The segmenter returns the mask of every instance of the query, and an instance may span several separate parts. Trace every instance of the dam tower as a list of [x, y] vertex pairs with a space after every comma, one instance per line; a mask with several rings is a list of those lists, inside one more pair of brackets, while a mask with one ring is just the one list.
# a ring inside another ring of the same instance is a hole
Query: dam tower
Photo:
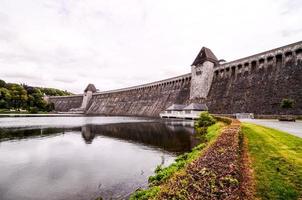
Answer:
[[218, 65], [218, 59], [210, 49], [206, 47], [203, 47], [195, 59], [191, 66], [191, 77], [192, 77], [191, 81], [190, 96], [190, 100], [199, 99], [206, 99], [210, 90], [213, 79], [214, 73], [214, 67]]

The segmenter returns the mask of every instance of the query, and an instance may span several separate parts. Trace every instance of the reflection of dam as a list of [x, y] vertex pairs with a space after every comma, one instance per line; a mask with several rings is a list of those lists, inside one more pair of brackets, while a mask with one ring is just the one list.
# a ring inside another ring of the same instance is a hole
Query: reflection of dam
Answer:
[[86, 143], [90, 144], [96, 136], [103, 136], [115, 138], [129, 141], [139, 143], [145, 144], [162, 148], [168, 151], [175, 152], [188, 151], [198, 143], [198, 139], [197, 139], [192, 135], [193, 129], [179, 125], [167, 125], [163, 123], [130, 123], [126, 124], [122, 124], [100, 125], [87, 125], [82, 127], [82, 136]]
[[82, 136], [85, 141], [87, 144], [91, 144], [93, 140], [95, 137], [95, 133], [93, 133], [91, 132], [91, 128], [88, 126], [82, 126], [81, 129]]
[[77, 133], [81, 132], [82, 137], [86, 144], [90, 144], [99, 136], [103, 136], [127, 141], [137, 143], [139, 143], [156, 147], [172, 152], [181, 152], [188, 151], [198, 143], [198, 139], [194, 135], [194, 129], [190, 121], [166, 121], [162, 122], [153, 122], [131, 123], [110, 124], [104, 125], [87, 125], [80, 127], [56, 128], [30, 128], [24, 129], [20, 128], [12, 129], [0, 129], [0, 142], [6, 140], [30, 138], [39, 137], [54, 136], [66, 133]]
[[177, 121], [166, 121], [165, 123], [170, 129], [174, 131], [178, 129], [184, 129], [188, 132], [192, 134], [196, 133], [195, 132], [194, 127], [194, 121], [192, 120], [185, 120], [179, 121], [175, 120]]

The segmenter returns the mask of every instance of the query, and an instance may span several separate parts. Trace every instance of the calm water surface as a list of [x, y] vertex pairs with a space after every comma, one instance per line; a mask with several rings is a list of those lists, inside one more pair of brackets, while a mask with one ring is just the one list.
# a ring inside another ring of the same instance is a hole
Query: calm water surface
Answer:
[[126, 199], [130, 193], [140, 187], [146, 187], [148, 176], [152, 175], [155, 168], [158, 164], [169, 165], [178, 154], [188, 151], [199, 142], [193, 135], [193, 129], [178, 122], [156, 121], [148, 119], [124, 117], [8, 117], [0, 119], [0, 200], [13, 200], [17, 199], [28, 200], [48, 199], [52, 200], [69, 199], [75, 200], [86, 199], [94, 199], [101, 196], [105, 199]]

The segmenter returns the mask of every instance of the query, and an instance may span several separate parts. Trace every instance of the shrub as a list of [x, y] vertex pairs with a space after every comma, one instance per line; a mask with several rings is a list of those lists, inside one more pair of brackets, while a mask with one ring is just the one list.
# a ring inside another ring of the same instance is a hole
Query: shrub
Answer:
[[282, 108], [286, 109], [293, 108], [294, 104], [294, 100], [290, 99], [282, 99], [280, 106]]
[[196, 128], [203, 128], [200, 130], [204, 130], [206, 133], [206, 128], [214, 124], [215, 124], [216, 121], [212, 115], [211, 115], [207, 112], [201, 112], [199, 118], [196, 120], [195, 125]]
[[34, 114], [38, 113], [38, 108], [36, 107], [30, 107], [29, 110], [30, 113]]

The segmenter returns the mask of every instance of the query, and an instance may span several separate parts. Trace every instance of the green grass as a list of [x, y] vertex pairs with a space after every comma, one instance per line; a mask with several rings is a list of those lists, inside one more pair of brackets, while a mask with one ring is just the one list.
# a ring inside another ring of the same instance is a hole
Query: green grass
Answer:
[[256, 187], [256, 194], [258, 198], [265, 199], [298, 199], [302, 197], [302, 139], [284, 132], [269, 128], [247, 123], [242, 123], [242, 129], [244, 136], [248, 138], [248, 149], [251, 157], [253, 170], [254, 170]]
[[[23, 112], [17, 111], [11, 111], [8, 109], [0, 109], [0, 114], [33, 114], [28, 111], [21, 111]], [[49, 112], [43, 111], [37, 111], [39, 112], [35, 114], [46, 114]]]
[[168, 179], [172, 177], [176, 172], [178, 172], [183, 169], [189, 163], [190, 163], [196, 159], [201, 155], [202, 151], [206, 146], [217, 138], [219, 134], [220, 130], [224, 125], [224, 123], [220, 122], [219, 122], [207, 128], [207, 134], [198, 136], [199, 137], [203, 137], [204, 142], [193, 148], [191, 152], [182, 154], [176, 158], [174, 163], [173, 163], [167, 167], [162, 167], [160, 164], [155, 170], [155, 175], [149, 177], [148, 182], [149, 180], [149, 188], [145, 190], [139, 190], [134, 193], [130, 198], [132, 200], [140, 199], [141, 200], [150, 199], [157, 195], [160, 190], [160, 185]]

